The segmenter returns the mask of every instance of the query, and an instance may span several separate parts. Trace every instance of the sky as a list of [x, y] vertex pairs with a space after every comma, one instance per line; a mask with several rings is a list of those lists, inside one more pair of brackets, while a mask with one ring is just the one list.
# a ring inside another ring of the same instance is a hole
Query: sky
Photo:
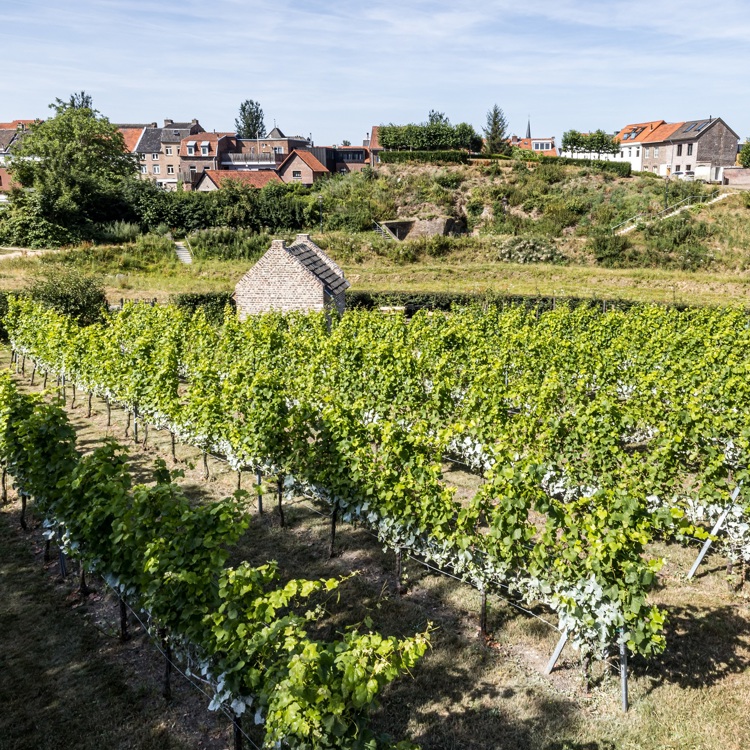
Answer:
[[250, 98], [261, 103], [269, 131], [276, 123], [286, 135], [312, 135], [316, 145], [359, 144], [375, 124], [423, 122], [432, 108], [446, 114], [453, 123], [468, 122], [480, 131], [493, 104], [503, 108], [512, 134], [524, 135], [529, 117], [533, 136], [558, 136], [568, 129], [617, 131], [627, 123], [660, 119], [672, 122], [720, 116], [744, 139], [750, 135], [750, 98], [748, 92], [750, 17], [744, 0], [537, 0], [526, 5], [518, 0], [272, 0], [75, 0], [0, 0], [0, 47], [4, 63], [0, 86], [0, 122], [49, 116], [48, 103], [83, 89], [92, 95], [95, 107], [115, 123], [141, 123], [198, 119], [206, 130], [232, 131], [240, 102]]

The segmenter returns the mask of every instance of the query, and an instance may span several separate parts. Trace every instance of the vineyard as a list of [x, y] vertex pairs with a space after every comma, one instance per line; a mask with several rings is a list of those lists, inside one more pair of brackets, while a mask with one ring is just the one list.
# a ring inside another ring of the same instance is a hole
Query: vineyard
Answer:
[[[241, 323], [229, 315], [221, 328], [167, 306], [132, 305], [85, 329], [55, 312], [20, 298], [12, 301], [5, 323], [20, 366], [64, 389], [73, 388], [128, 410], [135, 435], [147, 440], [148, 428], [168, 429], [176, 440], [225, 459], [235, 471], [273, 477], [281, 519], [285, 503], [304, 495], [330, 515], [332, 554], [337, 522], [355, 523], [375, 533], [383, 546], [449, 572], [484, 593], [499, 592], [525, 607], [543, 605], [557, 616], [557, 627], [587, 663], [623, 651], [656, 660], [664, 649], [666, 612], [648, 602], [663, 562], [645, 555], [653, 540], [705, 539], [717, 519], [724, 522], [713, 541], [725, 554], [739, 586], [750, 554], [748, 502], [742, 490], [750, 447], [750, 425], [744, 409], [748, 395], [748, 322], [742, 311], [714, 310], [679, 312], [653, 307], [604, 314], [591, 310], [470, 309], [411, 318], [354, 312], [334, 321], [321, 316], [264, 316]], [[319, 747], [340, 747], [329, 737], [362, 730], [366, 708], [381, 689], [425, 653], [427, 633], [401, 641], [355, 630], [333, 645], [311, 641], [305, 632], [305, 600], [337, 587], [337, 580], [303, 581], [274, 589], [274, 566], [226, 568], [227, 552], [247, 521], [239, 499], [191, 508], [161, 464], [155, 486], [130, 487], [125, 455], [113, 444], [81, 459], [58, 406], [18, 395], [7, 380], [2, 395], [5, 465], [24, 496], [32, 496], [63, 545], [132, 599], [215, 684], [217, 706], [258, 710], [270, 744], [282, 738], [296, 748], [289, 711], [292, 694], [306, 721], [319, 721]], [[445, 460], [461, 463], [482, 478], [477, 491], [469, 498], [458, 498], [442, 476]], [[305, 686], [315, 673], [333, 693], [316, 713]], [[383, 660], [352, 677], [345, 666], [367, 658]], [[288, 629], [290, 642], [279, 654], [272, 634]], [[344, 717], [333, 732], [329, 716]], [[175, 533], [155, 534], [156, 524]], [[175, 559], [185, 572], [174, 576]]]

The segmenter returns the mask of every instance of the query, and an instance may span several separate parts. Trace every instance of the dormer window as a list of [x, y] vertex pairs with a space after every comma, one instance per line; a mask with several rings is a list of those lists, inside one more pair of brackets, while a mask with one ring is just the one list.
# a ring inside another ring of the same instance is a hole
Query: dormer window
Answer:
[[209, 154], [209, 146], [208, 142], [202, 142], [201, 147], [201, 155], [204, 156], [208, 156]]
[[187, 150], [187, 155], [190, 156], [194, 156], [195, 154], [195, 150], [196, 142], [194, 141], [190, 141], [192, 142], [188, 142], [186, 146]]

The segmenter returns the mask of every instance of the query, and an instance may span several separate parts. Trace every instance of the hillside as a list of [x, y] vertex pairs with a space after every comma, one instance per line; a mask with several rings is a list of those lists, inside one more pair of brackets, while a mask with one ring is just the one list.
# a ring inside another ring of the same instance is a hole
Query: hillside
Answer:
[[[745, 270], [750, 237], [747, 227], [748, 202], [741, 196], [710, 207], [697, 205], [685, 213], [624, 237], [611, 239], [611, 229], [634, 215], [657, 216], [665, 207], [665, 182], [647, 173], [626, 178], [594, 169], [554, 164], [526, 164], [519, 162], [501, 162], [487, 166], [384, 165], [373, 180], [359, 175], [332, 181], [321, 189], [327, 207], [332, 204], [326, 224], [332, 229], [353, 229], [361, 215], [370, 214], [377, 220], [449, 217], [465, 224], [466, 238], [405, 241], [397, 247], [386, 247], [374, 237], [332, 238], [328, 246], [343, 260], [361, 261], [373, 254], [400, 263], [408, 263], [424, 257], [469, 260], [596, 265], [618, 268], [638, 267], [689, 270]], [[687, 200], [705, 200], [717, 187], [673, 180], [668, 186], [668, 206]], [[364, 217], [357, 228], [366, 228], [368, 223]]]

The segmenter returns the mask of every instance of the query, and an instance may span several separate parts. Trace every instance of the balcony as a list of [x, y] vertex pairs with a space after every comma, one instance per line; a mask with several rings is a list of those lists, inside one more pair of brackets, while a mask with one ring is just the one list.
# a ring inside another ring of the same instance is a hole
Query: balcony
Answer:
[[242, 168], [253, 169], [272, 169], [282, 162], [286, 156], [285, 154], [279, 154], [271, 152], [264, 152], [260, 153], [223, 153], [221, 157], [221, 162], [222, 166], [238, 169]]

